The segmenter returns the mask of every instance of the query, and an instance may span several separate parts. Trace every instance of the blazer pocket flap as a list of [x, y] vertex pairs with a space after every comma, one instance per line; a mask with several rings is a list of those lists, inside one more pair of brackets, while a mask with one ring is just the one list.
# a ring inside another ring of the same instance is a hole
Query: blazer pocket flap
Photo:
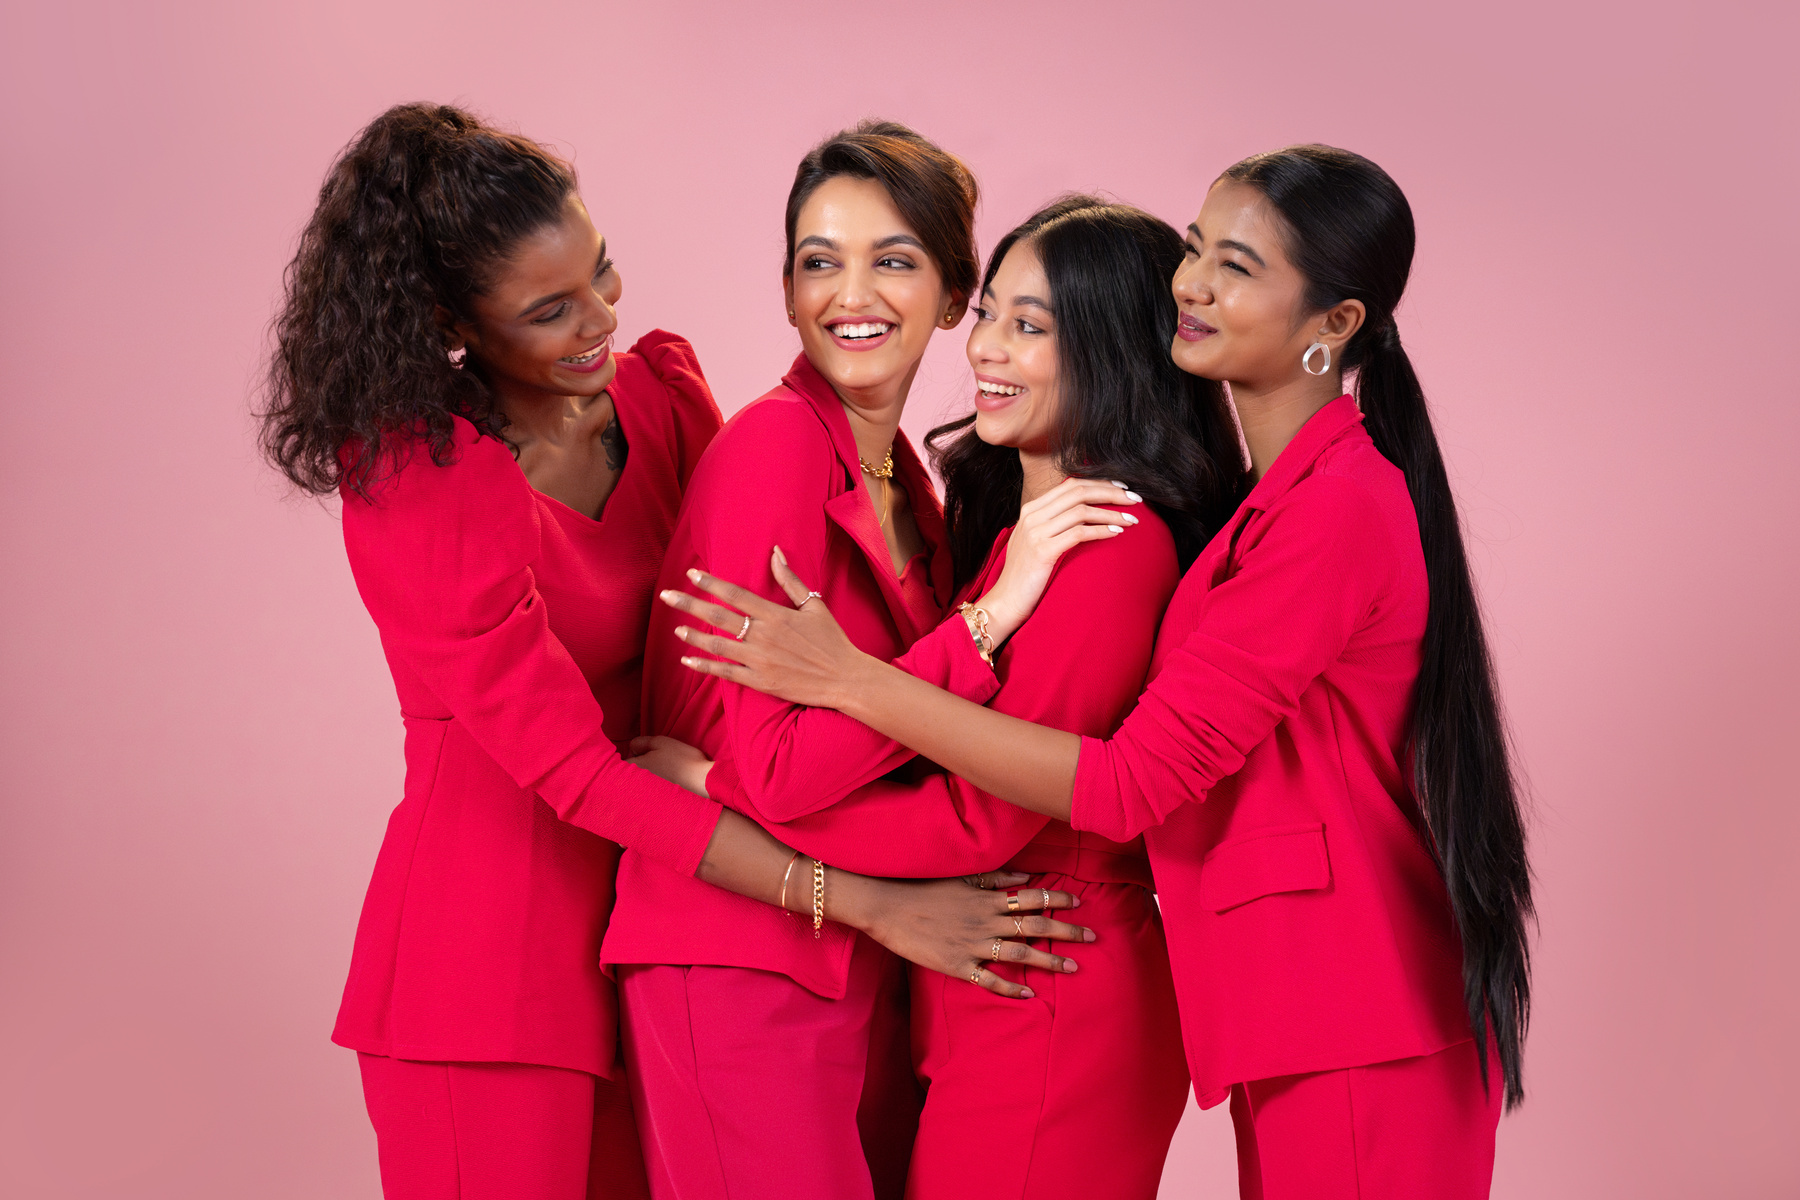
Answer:
[[1202, 864], [1198, 898], [1202, 907], [1220, 913], [1271, 894], [1320, 889], [1329, 885], [1331, 877], [1322, 824], [1270, 827], [1222, 844], [1206, 855]]

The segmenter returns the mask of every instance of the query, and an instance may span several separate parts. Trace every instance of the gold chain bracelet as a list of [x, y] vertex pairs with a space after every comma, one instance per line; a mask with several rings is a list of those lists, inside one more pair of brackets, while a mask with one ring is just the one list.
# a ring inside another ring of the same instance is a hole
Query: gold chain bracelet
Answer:
[[988, 666], [993, 667], [992, 653], [994, 643], [989, 631], [989, 614], [983, 609], [969, 602], [964, 602], [958, 606], [958, 611], [963, 617], [968, 626], [979, 655]]
[[813, 930], [815, 939], [820, 939], [824, 915], [824, 888], [825, 866], [821, 860], [813, 859]]
[[789, 859], [784, 874], [778, 902], [779, 907], [786, 911], [786, 903], [785, 899], [794, 866], [800, 856], [802, 851], [796, 850]]

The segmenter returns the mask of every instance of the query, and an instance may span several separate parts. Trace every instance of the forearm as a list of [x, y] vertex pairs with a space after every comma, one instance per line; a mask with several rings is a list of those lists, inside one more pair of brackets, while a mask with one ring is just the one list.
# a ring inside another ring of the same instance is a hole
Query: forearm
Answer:
[[841, 682], [840, 711], [913, 749], [981, 790], [1030, 811], [1067, 821], [1070, 813], [1080, 740], [1076, 735], [1014, 718], [952, 695], [877, 659], [867, 658], [853, 675]]
[[[795, 860], [795, 851], [748, 818], [728, 810], [723, 813], [695, 876], [704, 882], [803, 915], [812, 914], [814, 895], [813, 860], [803, 855]], [[873, 879], [828, 867], [825, 873], [824, 917], [867, 933], [874, 927], [880, 910]]]

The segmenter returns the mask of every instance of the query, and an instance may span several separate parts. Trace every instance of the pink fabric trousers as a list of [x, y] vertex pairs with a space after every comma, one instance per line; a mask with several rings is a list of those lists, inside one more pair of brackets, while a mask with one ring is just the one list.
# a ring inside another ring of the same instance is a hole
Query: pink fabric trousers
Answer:
[[1231, 1112], [1236, 1130], [1241, 1200], [1473, 1200], [1489, 1196], [1502, 1097], [1497, 1056], [1490, 1059], [1491, 1090], [1484, 1095], [1475, 1045], [1470, 1040], [1429, 1055], [1348, 1069], [1254, 1081], [1231, 1088]]
[[921, 1098], [910, 1067], [904, 963], [860, 935], [853, 950], [845, 997], [825, 1000], [782, 974], [735, 967], [642, 965], [618, 967], [624, 1047], [653, 1200], [791, 1200], [794, 1196], [838, 1200], [900, 1200]]
[[641, 1200], [648, 1195], [630, 1102], [626, 1087], [578, 1070], [516, 1063], [422, 1062], [358, 1053], [366, 1101], [377, 1134], [383, 1193], [387, 1200]]
[[1064, 875], [1033, 876], [1030, 886], [1073, 892], [1083, 901], [1073, 918], [1100, 934], [1094, 944], [1075, 946], [1035, 943], [1038, 948], [1067, 953], [1080, 964], [1076, 974], [1058, 974], [1006, 964], [994, 968], [1037, 993], [1030, 1001], [1007, 1000], [964, 980], [915, 967], [912, 981], [915, 1054], [928, 1089], [906, 1194], [913, 1200], [981, 1197], [985, 1200], [1154, 1200], [1171, 1139], [1183, 1113], [1189, 1085], [1162, 922], [1150, 892], [1137, 884], [1087, 882]]

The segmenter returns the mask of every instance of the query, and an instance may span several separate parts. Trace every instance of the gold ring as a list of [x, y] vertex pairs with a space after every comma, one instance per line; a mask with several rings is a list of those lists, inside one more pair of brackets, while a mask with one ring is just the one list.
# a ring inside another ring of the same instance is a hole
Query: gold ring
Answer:
[[809, 591], [805, 597], [796, 608], [803, 608], [806, 603], [815, 598], [823, 598], [821, 593], [814, 591]]
[[[1042, 888], [1042, 908], [1047, 912], [1050, 908], [1050, 890], [1046, 888]], [[746, 620], [746, 630], [748, 627], [748, 617]]]
[[743, 624], [735, 639], [741, 642], [745, 639], [750, 629], [752, 622], [752, 618], [746, 614], [743, 620]]
[[1016, 914], [1013, 918], [1015, 922], [1016, 934], [1020, 939], [1024, 939], [1023, 926], [1023, 917]]
[[984, 968], [978, 961], [973, 970], [969, 976], [969, 982], [979, 985], [979, 978]]
[[1015, 889], [1007, 892], [1007, 910], [1009, 913], [1016, 912], [1019, 907], [1019, 900], [1017, 890]]
[[1002, 947], [1004, 944], [1004, 939], [1000, 938], [996, 938], [993, 943], [992, 954], [993, 961], [1000, 961]]

